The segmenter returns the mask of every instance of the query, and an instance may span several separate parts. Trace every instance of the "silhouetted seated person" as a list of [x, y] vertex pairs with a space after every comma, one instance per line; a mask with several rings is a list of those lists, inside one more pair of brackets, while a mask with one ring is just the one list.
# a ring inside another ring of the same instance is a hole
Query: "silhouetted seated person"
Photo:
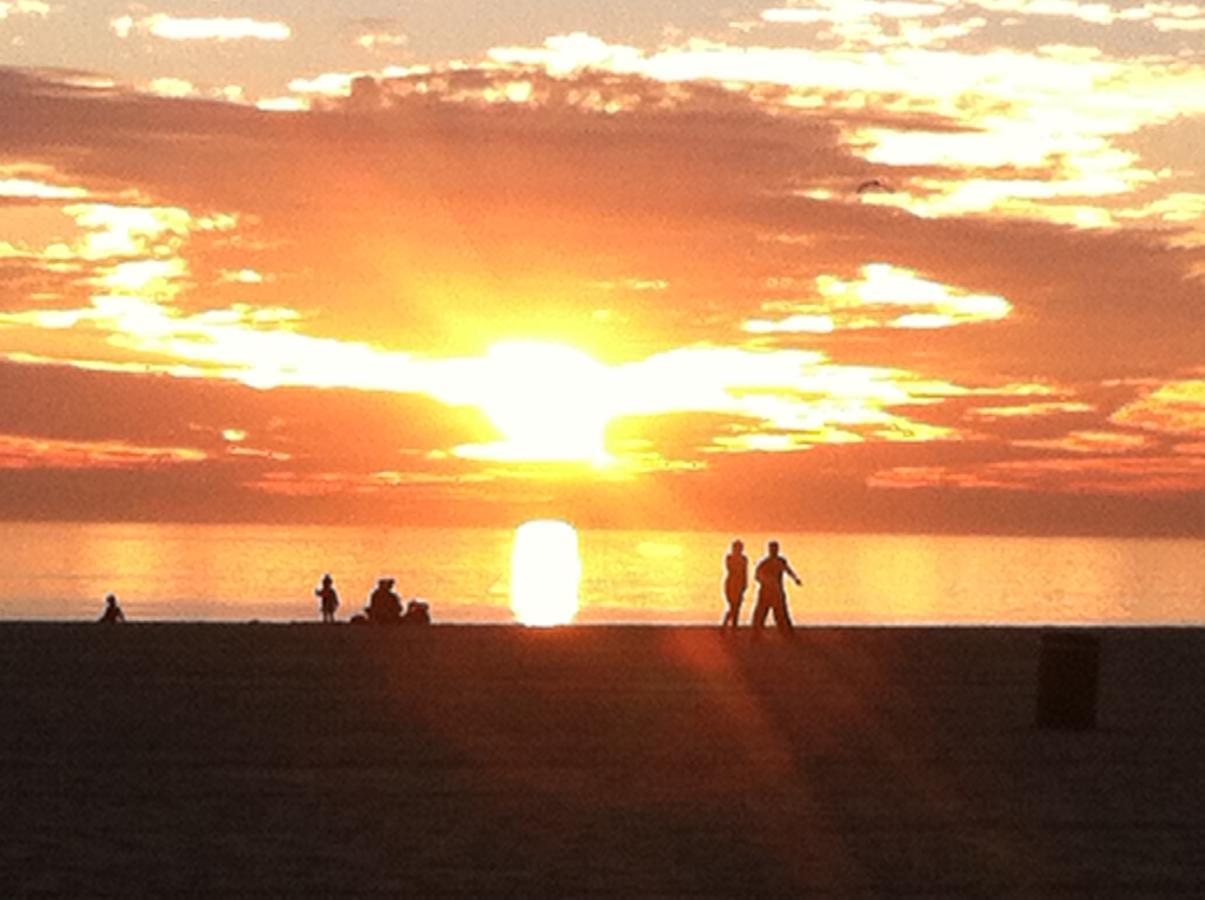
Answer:
[[411, 599], [407, 605], [406, 611], [401, 620], [403, 625], [427, 625], [431, 624], [431, 619], [428, 603], [415, 599]]
[[117, 598], [113, 593], [106, 596], [106, 606], [98, 622], [104, 624], [114, 624], [126, 621], [123, 612], [117, 602]]
[[395, 582], [393, 578], [383, 578], [378, 581], [377, 587], [370, 596], [366, 610], [368, 621], [374, 624], [398, 624], [401, 620], [402, 607], [400, 598], [392, 589]]

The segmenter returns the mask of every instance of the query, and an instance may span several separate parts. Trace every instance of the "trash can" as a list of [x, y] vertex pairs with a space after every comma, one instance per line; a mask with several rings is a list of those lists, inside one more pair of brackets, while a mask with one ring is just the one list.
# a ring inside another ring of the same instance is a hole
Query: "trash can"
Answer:
[[1091, 730], [1096, 726], [1100, 646], [1098, 638], [1092, 634], [1069, 631], [1056, 631], [1042, 634], [1039, 662], [1036, 725], [1042, 729]]

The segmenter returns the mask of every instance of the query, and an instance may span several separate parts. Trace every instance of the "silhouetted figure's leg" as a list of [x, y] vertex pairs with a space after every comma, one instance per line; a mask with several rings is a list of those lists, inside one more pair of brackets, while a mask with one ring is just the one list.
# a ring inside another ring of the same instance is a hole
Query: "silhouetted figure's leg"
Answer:
[[730, 601], [722, 625], [736, 629], [739, 625], [739, 620], [741, 601], [739, 600], [733, 602]]
[[774, 613], [776, 626], [779, 633], [788, 636], [793, 636], [793, 624], [790, 618], [785, 595], [776, 599], [774, 606]]
[[739, 616], [743, 598], [743, 591], [733, 586], [726, 586], [725, 592], [727, 607], [722, 623], [722, 627], [729, 626], [735, 628], [739, 626]]
[[755, 607], [753, 613], [751, 622], [752, 628], [755, 633], [759, 633], [764, 630], [766, 617], [769, 612], [770, 607], [765, 597], [759, 592]]

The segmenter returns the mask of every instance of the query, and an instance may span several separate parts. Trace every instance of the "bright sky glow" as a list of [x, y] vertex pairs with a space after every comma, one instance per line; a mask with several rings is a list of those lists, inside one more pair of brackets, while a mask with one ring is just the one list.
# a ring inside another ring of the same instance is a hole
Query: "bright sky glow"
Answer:
[[[148, 511], [188, 490], [200, 518], [296, 500], [304, 517], [372, 515], [419, 520], [512, 522], [538, 508], [571, 519], [694, 527], [792, 510], [817, 527], [1117, 529], [1135, 533], [1201, 532], [1199, 494], [1205, 487], [1205, 367], [1200, 330], [1205, 301], [1205, 67], [1205, 7], [1198, 3], [977, 0], [650, 3], [619, 9], [533, 2], [519, 19], [465, 4], [258, 5], [215, 0], [202, 9], [0, 0], [5, 145], [0, 160], [0, 498], [0, 516], [72, 515], [65, 480], [95, 471], [97, 506], [113, 501], [114, 471], [138, 472]], [[181, 488], [169, 473], [197, 469], [212, 490]]]

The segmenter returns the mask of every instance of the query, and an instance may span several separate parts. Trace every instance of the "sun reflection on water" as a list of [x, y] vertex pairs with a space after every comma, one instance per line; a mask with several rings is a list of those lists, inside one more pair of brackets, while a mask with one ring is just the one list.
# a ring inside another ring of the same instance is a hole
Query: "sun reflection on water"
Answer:
[[515, 532], [511, 564], [511, 605], [517, 621], [530, 626], [549, 626], [566, 624], [572, 621], [578, 611], [581, 568], [577, 534], [574, 528], [566, 522], [554, 520], [533, 520], [520, 525]]

